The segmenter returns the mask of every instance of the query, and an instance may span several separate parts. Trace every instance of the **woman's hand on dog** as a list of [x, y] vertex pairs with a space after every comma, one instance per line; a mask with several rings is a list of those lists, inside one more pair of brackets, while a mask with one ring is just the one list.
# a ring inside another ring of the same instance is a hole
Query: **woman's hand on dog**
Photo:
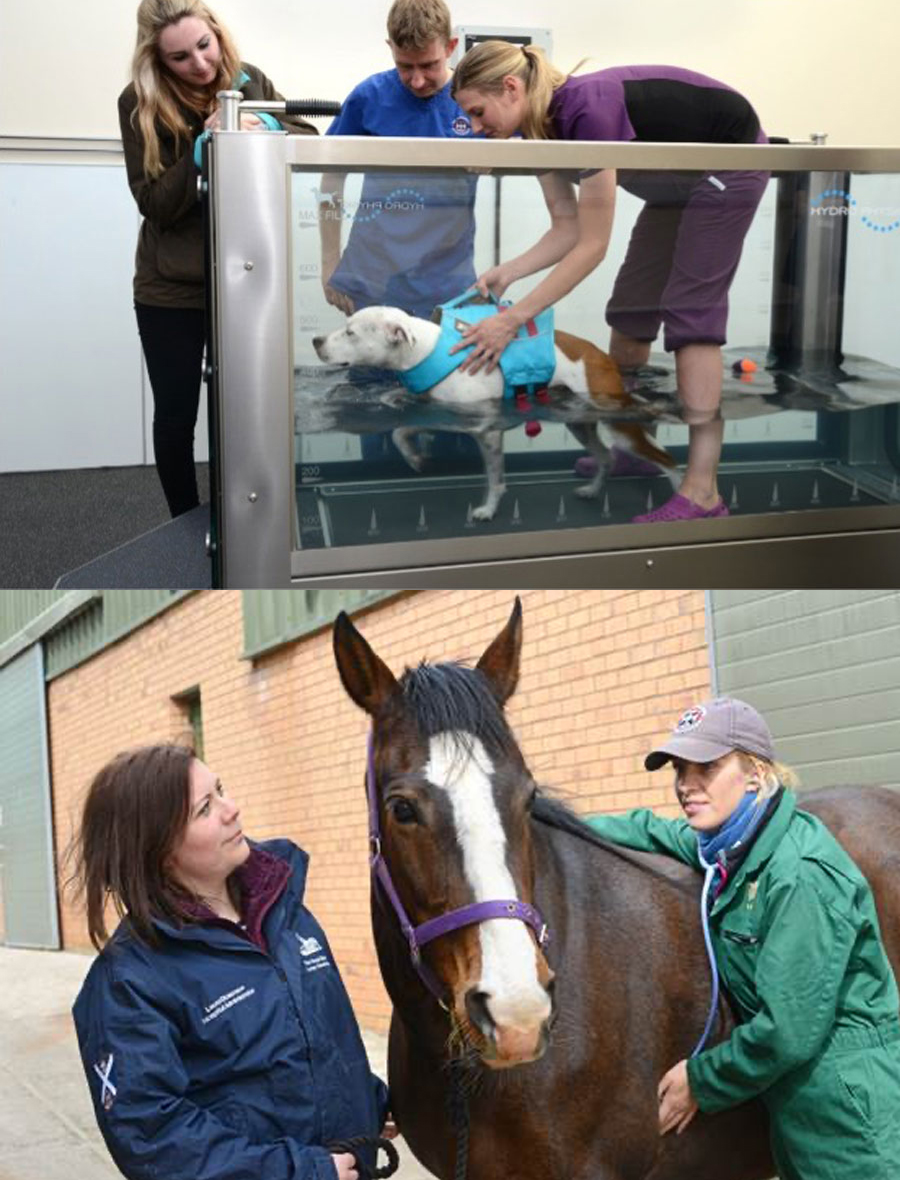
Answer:
[[502, 296], [512, 280], [507, 275], [503, 264], [490, 268], [477, 278], [475, 285], [481, 294], [487, 299], [492, 295], [498, 299]]
[[517, 318], [512, 308], [504, 308], [497, 315], [469, 327], [463, 334], [459, 343], [449, 350], [450, 354], [472, 346], [472, 351], [460, 366], [460, 371], [465, 371], [473, 375], [484, 369], [485, 373], [490, 373], [496, 367], [505, 348], [515, 336], [519, 326]]

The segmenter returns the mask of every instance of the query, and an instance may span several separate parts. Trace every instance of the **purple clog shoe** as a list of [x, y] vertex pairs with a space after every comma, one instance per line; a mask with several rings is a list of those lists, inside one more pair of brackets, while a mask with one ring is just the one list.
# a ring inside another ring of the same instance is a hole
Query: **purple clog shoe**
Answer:
[[723, 500], [719, 500], [713, 508], [707, 510], [688, 498], [677, 493], [658, 508], [650, 512], [632, 517], [632, 522], [643, 523], [668, 522], [730, 516], [729, 511]]

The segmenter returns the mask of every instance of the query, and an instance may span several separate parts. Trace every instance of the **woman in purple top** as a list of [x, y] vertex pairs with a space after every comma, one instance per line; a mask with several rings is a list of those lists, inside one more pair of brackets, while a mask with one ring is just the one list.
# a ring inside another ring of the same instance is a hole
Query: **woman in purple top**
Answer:
[[[677, 384], [690, 434], [687, 468], [679, 492], [658, 510], [635, 518], [639, 521], [680, 520], [729, 515], [716, 487], [723, 432], [721, 416], [722, 357], [730, 289], [745, 237], [768, 180], [766, 172], [628, 172], [607, 169], [578, 174], [578, 199], [569, 176], [548, 172], [539, 177], [551, 218], [551, 228], [531, 249], [479, 276], [479, 286], [499, 296], [513, 281], [552, 266], [540, 283], [502, 316], [487, 320], [470, 330], [460, 347], [476, 345], [463, 368], [490, 371], [519, 327], [572, 290], [604, 259], [610, 239], [617, 183], [647, 202], [637, 218], [605, 315], [611, 329], [610, 354], [624, 370], [644, 365], [662, 323], [666, 350], [675, 352]], [[504, 139], [520, 132], [524, 138], [605, 141], [767, 143], [750, 102], [724, 84], [692, 71], [668, 66], [616, 67], [577, 77], [560, 73], [537, 48], [488, 40], [468, 51], [456, 70], [452, 95], [471, 119], [473, 132]]]

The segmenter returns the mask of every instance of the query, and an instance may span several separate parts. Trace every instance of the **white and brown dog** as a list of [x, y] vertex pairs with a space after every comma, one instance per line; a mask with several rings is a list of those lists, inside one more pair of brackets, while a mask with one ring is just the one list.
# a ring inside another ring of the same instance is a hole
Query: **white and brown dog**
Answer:
[[[372, 306], [350, 315], [344, 327], [312, 340], [320, 360], [328, 363], [362, 365], [403, 372], [414, 368], [434, 350], [441, 332], [438, 325], [391, 307]], [[477, 520], [491, 520], [506, 490], [501, 431], [490, 424], [489, 411], [503, 397], [504, 381], [499, 365], [493, 371], [470, 374], [457, 369], [432, 387], [425, 396], [437, 402], [486, 412], [486, 426], [461, 428], [474, 437], [483, 455], [488, 484], [484, 502], [472, 512]], [[618, 368], [608, 355], [588, 342], [557, 330], [554, 334], [556, 364], [550, 386], [564, 386], [598, 408], [624, 408], [631, 403]], [[671, 470], [675, 463], [638, 422], [565, 422], [580, 443], [597, 459], [597, 473], [591, 482], [575, 490], [583, 498], [597, 497], [604, 480], [612, 446]], [[422, 470], [423, 457], [411, 441], [422, 429], [399, 427], [392, 432], [392, 441], [413, 469]]]

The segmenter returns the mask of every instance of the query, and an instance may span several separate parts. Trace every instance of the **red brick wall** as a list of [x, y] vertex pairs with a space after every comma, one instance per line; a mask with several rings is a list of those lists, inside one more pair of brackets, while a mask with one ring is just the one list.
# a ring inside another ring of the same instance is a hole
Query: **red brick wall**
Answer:
[[[198, 685], [202, 699], [205, 758], [241, 805], [245, 829], [257, 839], [286, 834], [310, 851], [312, 861], [307, 900], [327, 931], [362, 1025], [381, 1031], [386, 1027], [388, 1005], [379, 977], [369, 928], [365, 801], [363, 783], [366, 718], [344, 694], [333, 661], [329, 630], [295, 641], [254, 662], [243, 659], [242, 598], [240, 592], [206, 592], [184, 600], [123, 641], [49, 684], [49, 718], [57, 848], [66, 846], [83, 791], [95, 771], [113, 754], [131, 745], [178, 738], [186, 728], [183, 711], [172, 698]], [[579, 810], [618, 810], [647, 804], [673, 814], [667, 774], [649, 775], [641, 768], [644, 752], [671, 724], [680, 710], [711, 691], [702, 591], [598, 591], [523, 591], [524, 631], [522, 678], [507, 711], [536, 780], [566, 794]], [[355, 618], [367, 639], [395, 672], [422, 659], [476, 659], [507, 620], [514, 596], [507, 591], [426, 591], [389, 601]], [[82, 917], [66, 902], [61, 913], [64, 945], [74, 948], [88, 944]]]

